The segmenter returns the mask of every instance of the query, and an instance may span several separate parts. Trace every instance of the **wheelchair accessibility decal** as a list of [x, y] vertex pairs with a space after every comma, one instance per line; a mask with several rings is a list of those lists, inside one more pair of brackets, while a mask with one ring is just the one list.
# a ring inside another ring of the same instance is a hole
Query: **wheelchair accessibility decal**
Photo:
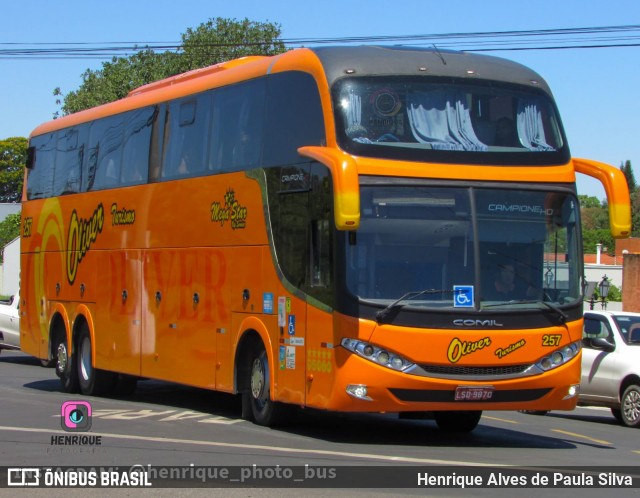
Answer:
[[453, 290], [454, 298], [454, 307], [474, 307], [474, 287], [469, 285], [455, 285]]

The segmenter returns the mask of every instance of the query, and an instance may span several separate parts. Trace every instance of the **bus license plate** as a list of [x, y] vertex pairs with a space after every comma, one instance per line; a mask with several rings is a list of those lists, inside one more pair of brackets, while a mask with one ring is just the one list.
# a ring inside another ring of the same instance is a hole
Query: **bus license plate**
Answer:
[[483, 401], [491, 399], [494, 391], [494, 386], [458, 386], [455, 391], [455, 401]]

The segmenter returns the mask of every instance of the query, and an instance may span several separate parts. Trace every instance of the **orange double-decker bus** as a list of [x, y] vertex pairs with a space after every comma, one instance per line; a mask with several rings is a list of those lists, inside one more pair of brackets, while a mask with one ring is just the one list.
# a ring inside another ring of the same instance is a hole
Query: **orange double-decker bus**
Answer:
[[293, 50], [274, 57], [249, 57], [194, 71], [141, 87], [121, 100], [45, 123], [32, 132], [23, 199], [21, 261], [21, 347], [38, 358], [55, 360], [64, 391], [94, 395], [134, 387], [137, 377], [159, 379], [241, 395], [243, 416], [266, 426], [276, 423], [290, 404], [334, 411], [431, 413], [441, 429], [472, 431], [484, 410], [568, 410], [576, 405], [580, 374], [584, 276], [576, 172], [600, 178], [607, 192], [613, 236], [629, 236], [631, 206], [624, 176], [614, 167], [572, 157], [551, 93], [541, 76], [520, 65], [494, 57], [408, 48], [329, 47]]

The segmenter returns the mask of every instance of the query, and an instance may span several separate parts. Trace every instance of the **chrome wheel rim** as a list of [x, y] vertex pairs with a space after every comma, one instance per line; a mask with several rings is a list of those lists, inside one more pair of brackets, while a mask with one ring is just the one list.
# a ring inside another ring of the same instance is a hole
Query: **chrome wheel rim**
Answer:
[[631, 390], [627, 395], [624, 400], [622, 409], [624, 416], [626, 420], [632, 423], [636, 423], [640, 418], [640, 393], [636, 390]]
[[59, 375], [64, 373], [66, 369], [68, 360], [67, 348], [65, 343], [61, 343], [58, 347], [57, 354], [56, 368]]

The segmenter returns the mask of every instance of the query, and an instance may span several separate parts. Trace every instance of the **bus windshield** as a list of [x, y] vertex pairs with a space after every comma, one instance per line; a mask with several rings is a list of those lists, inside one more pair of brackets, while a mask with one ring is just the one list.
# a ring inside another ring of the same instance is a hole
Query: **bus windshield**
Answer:
[[581, 299], [581, 256], [578, 235], [578, 202], [571, 193], [508, 189], [361, 185], [362, 216], [360, 230], [346, 241], [347, 269], [347, 284], [349, 291], [360, 299], [386, 306], [408, 293], [416, 293], [414, 297], [407, 296], [407, 306], [446, 308], [455, 307], [505, 309], [528, 309], [575, 304]]
[[495, 82], [442, 80], [423, 78], [362, 77], [342, 79], [335, 85], [334, 102], [337, 113], [338, 137], [342, 148], [356, 155], [433, 162], [520, 165], [565, 163], [569, 157], [559, 119], [551, 99], [544, 93], [533, 87], [524, 87]]

